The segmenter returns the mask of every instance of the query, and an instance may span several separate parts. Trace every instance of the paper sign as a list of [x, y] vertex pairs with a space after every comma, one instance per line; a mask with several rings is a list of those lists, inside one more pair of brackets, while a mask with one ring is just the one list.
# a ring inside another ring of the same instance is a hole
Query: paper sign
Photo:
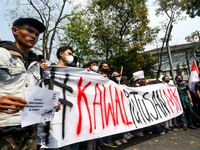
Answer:
[[22, 119], [21, 126], [24, 127], [42, 122], [50, 121], [53, 119], [55, 112], [55, 108], [57, 105], [60, 93], [61, 92], [58, 92], [46, 89], [40, 88], [41, 87], [30, 86], [29, 89], [28, 93], [26, 98], [27, 104], [23, 111], [23, 115]]
[[45, 62], [49, 68], [50, 64], [51, 66], [51, 62], [47, 60]]
[[132, 74], [135, 76], [135, 80], [144, 78], [144, 71], [142, 70], [140, 71], [138, 71]]

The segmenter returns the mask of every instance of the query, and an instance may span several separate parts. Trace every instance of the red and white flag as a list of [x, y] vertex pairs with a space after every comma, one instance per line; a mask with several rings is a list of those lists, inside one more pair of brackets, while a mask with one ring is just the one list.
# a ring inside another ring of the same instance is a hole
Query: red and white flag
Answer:
[[193, 63], [190, 76], [189, 81], [189, 85], [188, 83], [190, 90], [191, 88], [191, 90], [196, 96], [195, 85], [199, 80], [199, 75], [198, 77], [199, 71], [197, 67], [196, 62], [197, 61], [193, 60]]
[[120, 86], [120, 82], [121, 78], [122, 78], [123, 66], [121, 66], [120, 75], [120, 80], [119, 79], [118, 83]]
[[120, 78], [122, 78], [123, 67], [122, 65], [120, 72]]

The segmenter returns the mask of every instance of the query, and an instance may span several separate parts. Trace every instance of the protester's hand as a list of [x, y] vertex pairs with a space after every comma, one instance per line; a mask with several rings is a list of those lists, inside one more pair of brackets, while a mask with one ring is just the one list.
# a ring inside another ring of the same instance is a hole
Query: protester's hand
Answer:
[[41, 63], [40, 66], [44, 71], [48, 68], [48, 67], [46, 63]]
[[190, 102], [191, 107], [193, 107], [193, 102]]
[[56, 112], [58, 112], [59, 111], [61, 107], [61, 103], [58, 101], [56, 108]]
[[23, 99], [18, 97], [7, 95], [8, 96], [4, 96], [0, 97], [0, 112], [2, 112], [10, 114], [19, 112], [19, 110], [21, 110], [26, 106], [27, 102]]

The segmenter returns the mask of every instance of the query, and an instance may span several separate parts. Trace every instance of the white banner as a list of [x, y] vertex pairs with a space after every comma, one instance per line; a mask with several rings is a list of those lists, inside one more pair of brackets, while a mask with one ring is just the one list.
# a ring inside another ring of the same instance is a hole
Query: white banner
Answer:
[[167, 84], [159, 84], [133, 88], [123, 86], [119, 86], [110, 80], [97, 73], [89, 72], [84, 69], [67, 67], [50, 66], [47, 74], [51, 74], [51, 81], [45, 81], [46, 87], [47, 89], [49, 87], [49, 83], [54, 83], [54, 87], [50, 84], [50, 89], [60, 92], [61, 101], [67, 102], [66, 105], [62, 105], [61, 110], [55, 113], [55, 117], [50, 123], [50, 134], [48, 140], [49, 144], [42, 143], [42, 147], [56, 148], [75, 143], [106, 136], [142, 128], [168, 120], [182, 114], [182, 108], [176, 86], [171, 86]]

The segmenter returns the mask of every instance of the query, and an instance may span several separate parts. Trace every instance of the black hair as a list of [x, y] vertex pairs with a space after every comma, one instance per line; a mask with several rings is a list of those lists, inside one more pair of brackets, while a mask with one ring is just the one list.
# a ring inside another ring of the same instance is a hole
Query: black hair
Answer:
[[83, 68], [87, 68], [87, 64], [85, 64], [84, 63]]
[[[129, 79], [125, 76], [123, 76], [120, 81], [120, 84], [123, 84], [128, 85], [128, 80], [126, 79]], [[124, 82], [126, 83], [123, 83]]]
[[107, 62], [103, 62], [99, 65], [99, 69], [101, 69], [103, 65], [103, 64], [107, 64], [109, 66]]
[[147, 83], [148, 82], [144, 79], [141, 79], [139, 85], [140, 86], [145, 86]]
[[113, 81], [117, 84], [120, 82], [117, 81], [115, 76], [114, 76], [109, 79]]
[[91, 64], [96, 63], [98, 66], [98, 62], [96, 60], [92, 60], [87, 63], [87, 67], [90, 67]]
[[177, 80], [178, 76], [181, 76], [182, 80], [183, 79], [182, 75], [177, 75], [175, 78], [175, 80]]
[[60, 54], [61, 50], [63, 53], [68, 49], [70, 49], [72, 52], [73, 54], [73, 50], [72, 47], [66, 46], [61, 46], [57, 51], [57, 53], [56, 54], [58, 59], [60, 59]]
[[162, 81], [164, 81], [166, 77], [167, 77], [169, 76], [165, 76], [162, 78]]

